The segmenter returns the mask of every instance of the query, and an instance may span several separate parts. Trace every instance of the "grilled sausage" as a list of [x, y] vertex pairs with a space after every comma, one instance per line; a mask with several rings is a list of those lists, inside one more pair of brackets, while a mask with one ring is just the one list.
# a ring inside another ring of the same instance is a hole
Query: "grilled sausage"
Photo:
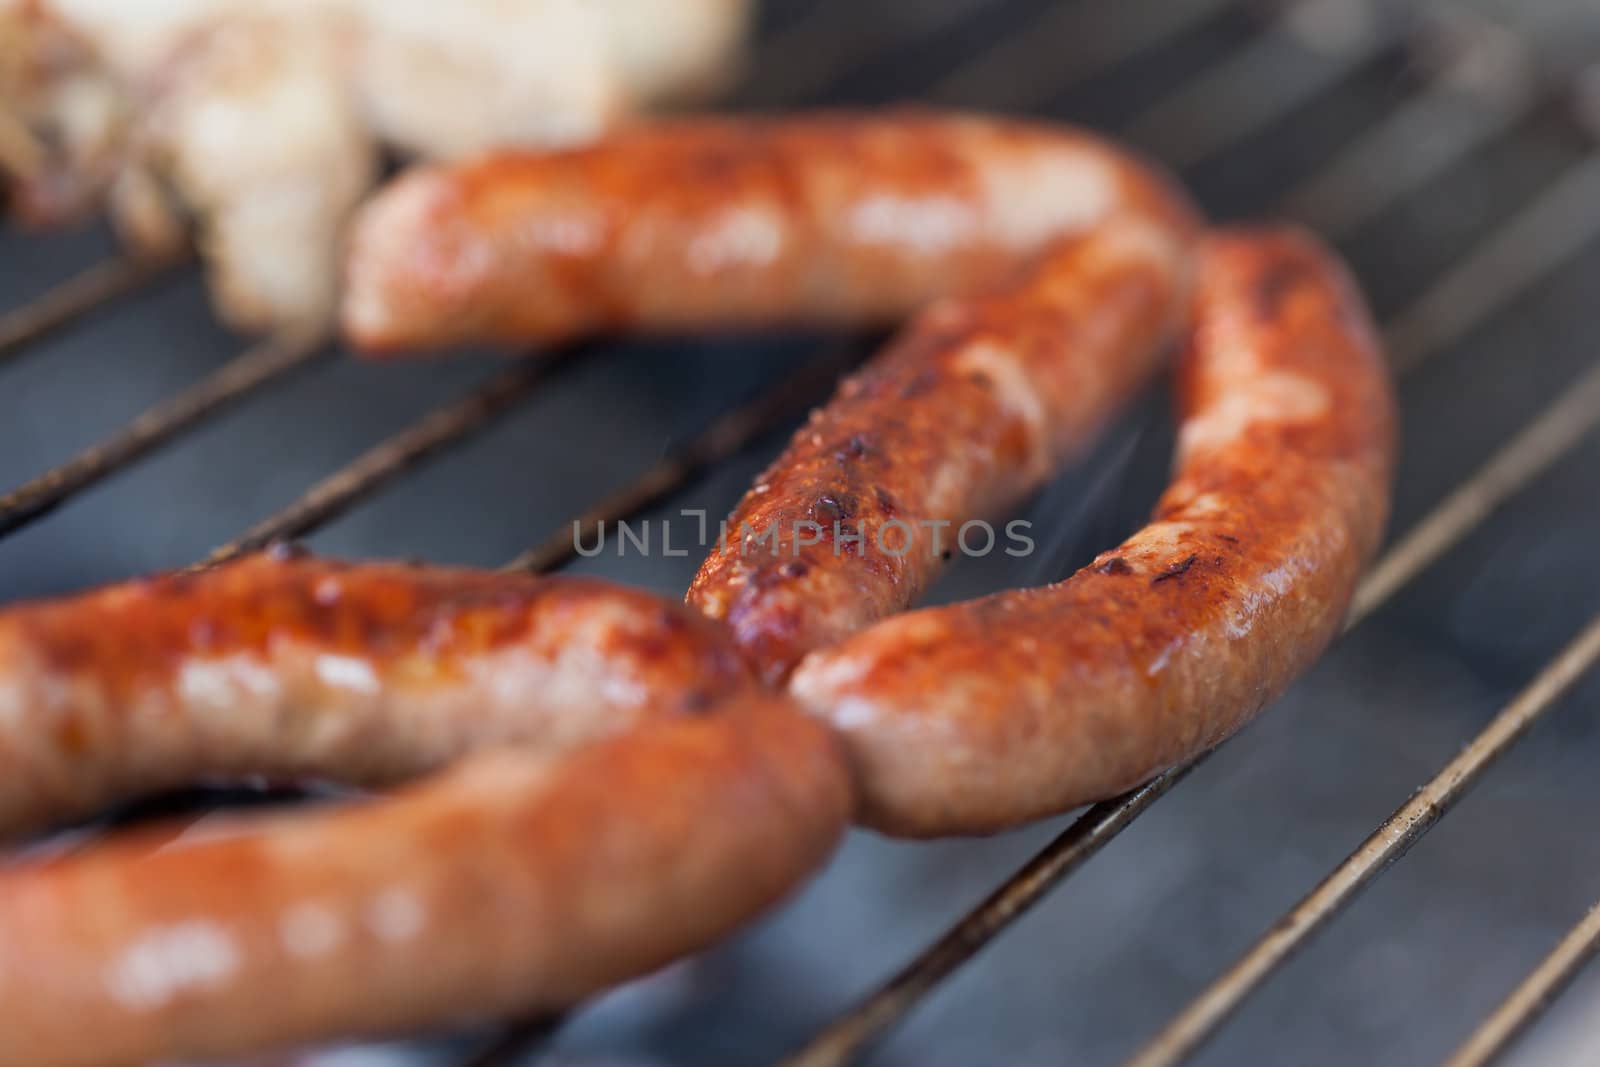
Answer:
[[722, 542], [705, 562], [689, 591], [688, 602], [731, 625], [741, 647], [769, 681], [779, 681], [807, 651], [831, 644], [914, 602], [953, 551], [968, 519], [1007, 511], [1061, 466], [1156, 368], [1182, 303], [1187, 231], [1122, 217], [1053, 247], [1016, 283], [989, 297], [945, 300], [934, 305], [812, 417], [734, 511]]
[[780, 119], [687, 119], [636, 128], [584, 149], [533, 154], [500, 154], [463, 166], [418, 168], [389, 186], [363, 210], [354, 229], [342, 314], [346, 333], [359, 347], [381, 351], [469, 342], [536, 343], [615, 329], [654, 332], [793, 323], [856, 325], [897, 320], [937, 297], [989, 288], [1049, 241], [1085, 231], [1115, 215], [1135, 216], [1162, 230], [1187, 224], [1184, 202], [1161, 178], [1092, 135], [1065, 128], [960, 115], [903, 112], [872, 115], [826, 114]]
[[1176, 474], [1147, 527], [1062, 583], [901, 615], [803, 660], [792, 676], [791, 693], [846, 739], [864, 792], [862, 821], [890, 833], [914, 836], [993, 831], [1114, 794], [1224, 739], [1307, 667], [1335, 634], [1361, 568], [1375, 550], [1385, 523], [1395, 444], [1395, 400], [1366, 312], [1342, 270], [1304, 235], [1271, 230], [1229, 232], [1208, 240], [1198, 260], [1193, 337], [1177, 373], [1181, 426]]
[[275, 551], [206, 571], [130, 582], [90, 594], [0, 611], [0, 834], [92, 812], [113, 799], [211, 776], [325, 777], [378, 786], [425, 772], [473, 749], [501, 742], [554, 750], [634, 727], [647, 719], [698, 714], [751, 679], [721, 633], [694, 613], [640, 592], [587, 580], [553, 579], [394, 564], [353, 564], [297, 558]]
[[770, 904], [823, 862], [849, 818], [850, 785], [827, 728], [770, 697], [696, 717], [656, 716], [648, 725], [560, 756], [510, 748], [479, 754], [382, 802], [311, 813], [237, 819], [193, 838], [131, 834], [67, 858], [0, 870], [0, 1062], [34, 1067], [82, 1067], [216, 1058], [339, 1035], [402, 1031], [523, 1011], [554, 1010], [713, 941]]
[[756, 684], [722, 629], [686, 608], [602, 583], [387, 564], [344, 565], [269, 553], [201, 573], [168, 576], [0, 613], [0, 825], [19, 830], [202, 773], [324, 777], [367, 785], [437, 771], [384, 800], [310, 813], [228, 818], [182, 834], [160, 827], [123, 834], [65, 857], [0, 868], [0, 1062], [50, 1067], [220, 1056], [338, 1035], [412, 1028], [516, 1011], [554, 1009], [710, 943], [777, 899], [824, 860], [850, 818], [853, 789], [831, 731]]

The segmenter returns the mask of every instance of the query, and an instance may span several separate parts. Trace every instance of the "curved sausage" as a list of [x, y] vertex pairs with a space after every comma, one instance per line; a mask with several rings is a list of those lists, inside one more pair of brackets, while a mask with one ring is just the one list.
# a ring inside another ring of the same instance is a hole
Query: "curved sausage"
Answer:
[[658, 718], [697, 715], [752, 680], [721, 632], [689, 610], [640, 592], [585, 579], [547, 578], [399, 564], [346, 564], [272, 552], [206, 571], [133, 581], [81, 596], [0, 611], [0, 834], [90, 813], [113, 800], [210, 776], [324, 777], [362, 785], [383, 785], [430, 770], [470, 750], [505, 743], [556, 751]]
[[658, 720], [561, 756], [508, 748], [475, 756], [382, 802], [210, 824], [198, 838], [129, 834], [66, 859], [0, 870], [0, 1062], [37, 1067], [80, 1067], [217, 1058], [348, 1034], [403, 1031], [561, 1007], [711, 943], [777, 900], [826, 859], [850, 816], [850, 785], [825, 727], [776, 700], [748, 694], [717, 714]]
[[46, 1067], [214, 1057], [339, 1035], [418, 1027], [562, 1006], [708, 944], [776, 900], [825, 859], [850, 819], [854, 791], [831, 731], [756, 684], [722, 629], [685, 607], [603, 583], [393, 564], [343, 564], [273, 552], [198, 573], [165, 576], [0, 612], [0, 826], [15, 831], [85, 811], [112, 799], [209, 775], [316, 776], [370, 786], [437, 771], [383, 800], [312, 812], [215, 820], [189, 833], [161, 827], [121, 834], [65, 858], [0, 867], [0, 1062]]
[[727, 535], [703, 565], [689, 591], [688, 602], [730, 625], [740, 646], [768, 681], [779, 681], [806, 652], [838, 641], [915, 601], [950, 556], [966, 520], [1004, 513], [1061, 467], [1156, 369], [1183, 303], [1188, 232], [1120, 217], [1052, 247], [1016, 282], [988, 297], [950, 299], [931, 306], [805, 425], [733, 512]]
[[1395, 408], [1390, 382], [1364, 307], [1342, 270], [1308, 237], [1290, 231], [1230, 231], [1207, 240], [1198, 261], [1192, 341], [1178, 368], [1177, 397], [1181, 421], [1176, 474], [1148, 526], [1062, 583], [894, 617], [802, 661], [792, 677], [790, 693], [844, 737], [864, 791], [862, 821], [890, 833], [913, 836], [993, 831], [1113, 795], [1217, 743], [1247, 720], [1311, 663], [1335, 634], [1361, 569], [1377, 546], [1385, 520], [1395, 449]]
[[394, 182], [365, 207], [354, 227], [342, 313], [345, 332], [361, 348], [383, 351], [472, 342], [535, 344], [617, 329], [656, 332], [783, 324], [852, 325], [895, 321], [937, 297], [990, 288], [1051, 240], [1079, 234], [1116, 215], [1135, 216], [1162, 230], [1187, 226], [1185, 201], [1159, 176], [1092, 135], [1066, 128], [981, 117], [908, 111], [866, 115], [820, 113], [805, 117], [688, 119], [641, 126], [584, 149], [492, 156], [471, 164], [416, 169]]

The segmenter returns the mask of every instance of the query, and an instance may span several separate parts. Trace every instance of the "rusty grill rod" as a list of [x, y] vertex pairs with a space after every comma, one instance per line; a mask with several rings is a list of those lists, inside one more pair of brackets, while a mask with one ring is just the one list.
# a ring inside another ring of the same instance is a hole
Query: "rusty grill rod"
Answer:
[[186, 258], [181, 256], [156, 258], [123, 253], [111, 256], [79, 272], [30, 302], [0, 315], [0, 366], [17, 357], [29, 346], [122, 296], [129, 295], [168, 274]]
[[275, 541], [302, 536], [338, 517], [359, 501], [419, 464], [487, 428], [496, 418], [527, 398], [558, 373], [572, 367], [586, 350], [576, 346], [567, 346], [547, 354], [522, 361], [454, 401], [431, 411], [408, 427], [382, 441], [305, 491], [298, 499], [233, 540], [215, 549], [199, 566], [211, 566], [265, 547]]
[[216, 415], [258, 389], [281, 380], [327, 356], [330, 351], [317, 340], [282, 338], [259, 343], [200, 381], [143, 412], [112, 437], [79, 453], [73, 459], [0, 496], [0, 537], [13, 532], [48, 513], [76, 493], [126, 467], [191, 428]]
[[1584, 917], [1447, 1061], [1443, 1067], [1484, 1067], [1499, 1060], [1564, 991], [1600, 950], [1600, 904], [1596, 904]]

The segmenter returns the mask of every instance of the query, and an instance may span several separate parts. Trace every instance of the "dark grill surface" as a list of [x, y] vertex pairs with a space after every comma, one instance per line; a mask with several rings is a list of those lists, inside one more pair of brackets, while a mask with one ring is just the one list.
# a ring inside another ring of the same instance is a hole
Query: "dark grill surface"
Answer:
[[[860, 833], [792, 904], [730, 945], [579, 1011], [551, 1037], [497, 1030], [306, 1058], [340, 1067], [492, 1063], [741, 1065], [781, 1060], [839, 1020], [1037, 853], [1074, 875], [969, 961], [965, 957], [1035, 887], [1024, 882], [904, 981], [808, 1050], [806, 1067], [840, 1063], [868, 1037], [871, 1063], [909, 1067], [1116, 1063], [1145, 1047], [1144, 1067], [1175, 1062], [1204, 1036], [1195, 1063], [1419, 1064], [1448, 1057], [1600, 898], [1600, 842], [1592, 833], [1600, 676], [1582, 677], [1600, 651], [1600, 500], [1593, 473], [1600, 465], [1600, 332], [1591, 325], [1600, 284], [1600, 92], [1600, 11], [1574, 0], [1494, 4], [1332, 1], [1270, 4], [1211, 0], [770, 0], [742, 107], [924, 100], [1066, 118], [1116, 133], [1179, 168], [1206, 207], [1222, 219], [1290, 214], [1324, 230], [1351, 259], [1389, 333], [1405, 411], [1404, 448], [1389, 557], [1362, 595], [1359, 624], [1272, 712], [1193, 771], [1083, 817], [984, 840], [906, 845]], [[244, 350], [211, 320], [195, 270], [187, 266], [140, 285], [38, 341], [0, 348], [0, 493], [0, 585], [0, 601], [62, 592], [197, 560], [241, 537], [298, 534], [320, 552], [496, 564], [542, 545], [536, 563], [556, 563], [573, 518], [607, 503], [660, 520], [692, 507], [724, 515], [812, 392], [859, 348], [840, 338], [783, 337], [596, 347], [510, 370], [489, 356], [379, 368], [337, 355], [258, 351], [173, 409], [170, 401]], [[1057, 578], [1139, 524], [1163, 482], [1171, 436], [1162, 395], [1152, 394], [1089, 459], [1029, 507], [1044, 550], [1032, 559], [970, 562], [940, 586], [941, 599]], [[0, 307], [21, 307], [115, 252], [104, 233], [0, 237]], [[1509, 1056], [1524, 1065], [1600, 1062], [1600, 977], [1580, 982]], [[612, 551], [573, 567], [676, 594], [698, 561]], [[1433, 786], [1261, 950], [1251, 947], [1419, 787]], [[1482, 769], [1484, 782], [1319, 938], [1303, 938], [1408, 846]], [[1563, 977], [1598, 933], [1591, 921], [1539, 978]], [[1511, 714], [1444, 779], [1434, 777], [1508, 705]], [[115, 448], [37, 481], [82, 449], [121, 436]], [[1539, 713], [1544, 721], [1491, 768], [1489, 757]], [[1515, 1002], [1494, 1026], [1511, 1030], [1528, 1012]], [[674, 540], [692, 543], [696, 523], [679, 517]], [[104, 269], [88, 287], [128, 288]], [[810, 387], [764, 392], [799, 375]]]

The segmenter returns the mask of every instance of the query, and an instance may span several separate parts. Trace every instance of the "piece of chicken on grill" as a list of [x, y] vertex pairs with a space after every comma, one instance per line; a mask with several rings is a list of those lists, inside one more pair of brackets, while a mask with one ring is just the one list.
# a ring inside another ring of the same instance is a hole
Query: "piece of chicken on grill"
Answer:
[[7, 175], [13, 213], [25, 222], [47, 225], [74, 219], [104, 203], [133, 248], [159, 254], [181, 245], [192, 227], [222, 316], [240, 329], [325, 328], [336, 304], [343, 223], [377, 177], [380, 146], [427, 157], [448, 158], [507, 144], [550, 145], [589, 139], [641, 107], [701, 100], [725, 84], [734, 72], [751, 0], [217, 0], [0, 0], [0, 167]]

